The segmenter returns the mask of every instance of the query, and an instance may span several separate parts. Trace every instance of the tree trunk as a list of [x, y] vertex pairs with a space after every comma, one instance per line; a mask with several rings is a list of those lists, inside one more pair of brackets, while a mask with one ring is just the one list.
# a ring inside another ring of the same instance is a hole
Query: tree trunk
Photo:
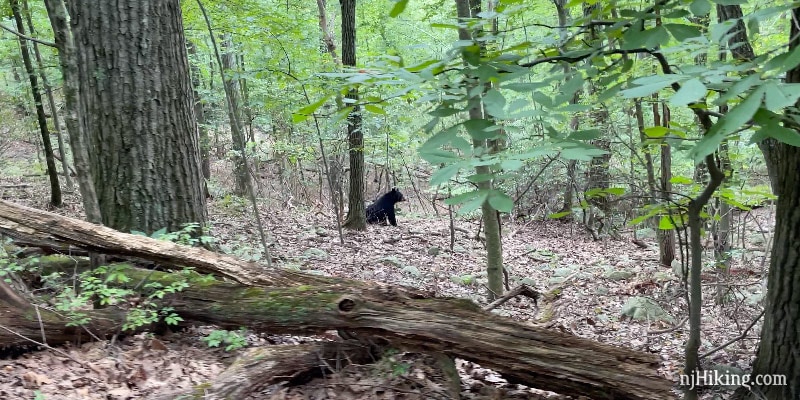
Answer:
[[[359, 230], [366, 230], [366, 212], [364, 202], [364, 177], [365, 173], [364, 154], [364, 141], [362, 119], [360, 108], [357, 103], [359, 98], [357, 90], [353, 89], [347, 94], [348, 105], [352, 104], [353, 108], [348, 117], [347, 124], [349, 163], [348, 213], [343, 227]], [[342, 15], [342, 62], [344, 66], [356, 67], [356, 0], [340, 0]]]
[[[716, 297], [715, 302], [718, 304], [722, 304], [729, 289], [730, 267], [730, 254], [731, 206], [726, 202], [717, 197], [712, 226], [712, 232], [714, 245], [715, 271], [717, 275]], [[726, 139], [720, 145], [720, 150], [718, 154], [719, 162], [719, 167], [725, 176], [732, 176], [732, 170], [729, 152], [728, 140]], [[725, 114], [726, 110], [720, 114]]]
[[[198, 127], [201, 164], [201, 169], [205, 180], [204, 189], [204, 193], [206, 198], [210, 197], [207, 181], [211, 178], [210, 159], [210, 140], [206, 124], [205, 111], [205, 104], [201, 98], [198, 90], [202, 85], [202, 79], [196, 59], [194, 63], [190, 62], [190, 67], [193, 89], [193, 97], [195, 117]], [[187, 50], [189, 55], [197, 57], [196, 46], [192, 41], [188, 41]]]
[[[50, 204], [55, 207], [60, 207], [62, 204], [62, 196], [48, 127], [37, 77], [30, 55], [27, 40], [18, 36], [18, 41], [22, 58], [27, 75], [28, 75], [42, 141], [51, 191]], [[24, 35], [26, 31], [23, 21], [19, 1], [17, 0], [9, 0], [17, 30], [19, 33]]]
[[[634, 99], [634, 111], [640, 140], [645, 162], [645, 168], [647, 177], [648, 203], [652, 206], [657, 206], [659, 202], [660, 197], [656, 188], [655, 172], [653, 158], [653, 147], [652, 143], [648, 138], [645, 132], [645, 127], [643, 109], [640, 98]], [[657, 231], [658, 227], [658, 220], [655, 216], [649, 222], [651, 228]]]
[[[771, 253], [766, 300], [765, 314], [759, 347], [752, 371], [752, 376], [776, 374], [784, 375], [788, 381], [787, 386], [754, 386], [752, 391], [742, 398], [755, 399], [800, 399], [800, 335], [797, 330], [800, 325], [800, 241], [800, 156], [800, 148], [781, 143], [775, 147], [778, 164], [773, 166], [778, 173], [777, 187], [781, 193], [777, 201], [774, 243]], [[793, 24], [800, 22], [800, 9], [794, 9]], [[792, 38], [799, 33], [793, 27]], [[798, 78], [797, 70], [792, 78]], [[800, 79], [790, 82], [800, 83]]]
[[[64, 142], [62, 134], [63, 130], [53, 94], [52, 87], [48, 81], [43, 60], [42, 59], [38, 43], [34, 41], [32, 44], [34, 54], [36, 61], [40, 79], [47, 98], [49, 107], [51, 111], [57, 140], [61, 165], [64, 172], [64, 180], [68, 191], [72, 191], [74, 186], [72, 179]], [[35, 30], [27, 0], [24, 0], [22, 4], [27, 25], [32, 36], [36, 36]]]
[[[769, 152], [764, 154], [772, 181], [773, 191], [778, 194], [774, 240], [771, 255], [766, 298], [765, 314], [758, 351], [753, 366], [752, 376], [783, 375], [787, 381], [785, 386], [775, 385], [764, 385], [760, 382], [753, 383], [751, 392], [741, 388], [736, 392], [736, 398], [753, 400], [760, 399], [800, 399], [800, 335], [798, 331], [800, 322], [800, 229], [800, 148], [775, 141], [760, 145], [769, 147]], [[792, 10], [789, 51], [795, 51], [800, 43], [800, 7]], [[792, 84], [800, 83], [800, 66], [787, 71], [786, 82]]]
[[235, 52], [233, 49], [232, 39], [230, 33], [223, 36], [222, 47], [223, 51], [221, 55], [224, 81], [230, 104], [229, 111], [230, 115], [233, 151], [233, 155], [232, 159], [234, 168], [234, 176], [235, 184], [234, 193], [240, 196], [248, 195], [249, 182], [250, 178], [244, 158], [246, 155], [246, 141], [244, 133], [241, 126], [237, 121], [241, 121], [240, 115], [241, 115], [239, 103], [240, 92], [238, 79], [232, 79], [231, 76], [234, 72], [235, 64]]
[[[496, 213], [486, 199], [481, 207], [482, 223], [485, 229], [487, 260], [488, 300], [492, 300], [503, 295], [503, 274], [502, 239]], [[476, 17], [480, 12], [480, 0], [456, 0], [457, 16], [461, 22]], [[485, 118], [481, 101], [475, 101], [473, 106], [468, 110], [469, 120], [480, 120]], [[476, 153], [481, 154], [489, 152], [487, 140], [473, 139], [472, 146]], [[476, 39], [468, 29], [463, 27], [458, 30], [460, 40], [472, 41]], [[487, 192], [493, 189], [493, 180], [482, 180], [476, 184], [479, 189]], [[488, 176], [491, 172], [489, 165], [480, 165], [475, 167], [475, 173], [479, 176]], [[475, 92], [476, 87], [467, 87], [468, 94]], [[472, 85], [478, 85], [476, 78]], [[468, 64], [464, 55], [464, 65]]]
[[[659, 187], [661, 202], [671, 209], [670, 205], [672, 192], [672, 172], [671, 167], [672, 163], [671, 152], [671, 147], [665, 138], [662, 142], [660, 148], [660, 183]], [[670, 266], [675, 259], [675, 229], [663, 230], [657, 230], [659, 246], [659, 256], [660, 264], [666, 266]], [[670, 114], [668, 106], [662, 102], [662, 109], [660, 125], [656, 125], [668, 128], [670, 120]], [[654, 109], [654, 114], [657, 118], [658, 114]], [[652, 107], [657, 108], [657, 103]], [[678, 226], [676, 225], [673, 220], [673, 225]]]
[[[566, 165], [567, 173], [567, 180], [563, 194], [563, 202], [559, 213], [563, 213], [570, 212], [561, 219], [572, 221], [572, 210], [574, 202], [575, 175], [577, 166], [577, 160], [568, 160]], [[559, 26], [562, 27], [559, 31], [559, 36], [563, 44], [567, 42], [569, 33], [566, 28], [571, 21], [570, 10], [567, 6], [567, 0], [554, 0], [554, 4], [557, 12]], [[571, 131], [576, 131], [579, 127], [580, 120], [577, 113], [571, 118], [569, 126]], [[564, 63], [564, 72], [566, 76], [572, 73], [572, 66], [568, 63]], [[570, 100], [570, 104], [578, 104], [580, 93], [578, 90], [575, 95]]]
[[[5, 202], [0, 200], [0, 231], [13, 237], [25, 237], [71, 244], [90, 250], [134, 256], [168, 264], [193, 267], [200, 273], [210, 273], [229, 278], [190, 286], [173, 297], [163, 299], [184, 319], [233, 328], [244, 326], [258, 332], [285, 333], [319, 333], [334, 329], [342, 329], [375, 336], [410, 351], [438, 353], [471, 361], [495, 370], [511, 382], [572, 395], [601, 399], [670, 399], [670, 383], [657, 374], [658, 358], [653, 355], [614, 347], [569, 335], [515, 322], [482, 310], [470, 300], [426, 298], [416, 290], [371, 283], [323, 277], [279, 269], [264, 269], [228, 256], [141, 236], [122, 233], [109, 228]], [[41, 337], [36, 313], [16, 306], [4, 296], [0, 300], [0, 323], [13, 329], [29, 326], [29, 336]], [[74, 339], [62, 333], [67, 320], [54, 320], [47, 310], [43, 310], [47, 332], [55, 332], [47, 339], [50, 344]], [[168, 273], [132, 268], [126, 271], [133, 286], [143, 277], [155, 282], [175, 279]], [[113, 326], [120, 322], [112, 308], [86, 311]], [[0, 345], [23, 343], [24, 339], [0, 329]], [[115, 331], [103, 329], [102, 334]]]
[[193, 115], [191, 85], [181, 18], [180, 2], [176, 0], [154, 2], [99, 0], [90, 2], [78, 1], [69, 3], [71, 20], [80, 62], [78, 81], [80, 85], [82, 124], [86, 127], [92, 150], [89, 154], [104, 225], [124, 231], [135, 230], [150, 233], [162, 228], [172, 231], [180, 230], [184, 223], [206, 224], [206, 215], [196, 122]]
[[59, 52], [59, 58], [64, 84], [64, 97], [66, 105], [66, 123], [78, 182], [85, 213], [88, 221], [99, 224], [103, 223], [89, 157], [89, 143], [86, 128], [82, 122], [84, 118], [79, 96], [79, 77], [78, 58], [73, 33], [70, 28], [66, 7], [64, 0], [45, 0], [45, 5], [53, 29], [55, 41]]

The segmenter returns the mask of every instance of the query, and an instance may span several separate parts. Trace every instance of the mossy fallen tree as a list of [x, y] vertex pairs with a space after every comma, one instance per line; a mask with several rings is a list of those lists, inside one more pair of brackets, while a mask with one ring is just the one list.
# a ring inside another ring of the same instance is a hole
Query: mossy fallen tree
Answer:
[[[11, 236], [70, 245], [94, 252], [135, 257], [173, 265], [189, 266], [202, 273], [210, 273], [221, 279], [195, 284], [166, 300], [183, 319], [236, 328], [243, 326], [258, 332], [311, 334], [337, 329], [355, 333], [360, 337], [374, 337], [407, 350], [442, 354], [471, 361], [495, 370], [511, 382], [570, 395], [580, 395], [598, 399], [670, 399], [670, 383], [655, 373], [659, 363], [657, 357], [519, 323], [483, 311], [471, 301], [449, 298], [428, 298], [421, 292], [413, 289], [337, 278], [329, 278], [280, 269], [267, 270], [228, 256], [144, 237], [121, 233], [108, 228], [0, 201], [0, 232]], [[21, 323], [39, 323], [34, 313], [6, 303], [0, 310], [9, 314], [3, 320], [12, 331]], [[0, 332], [0, 346], [16, 342]], [[59, 340], [69, 340], [69, 335], [60, 335]], [[58, 325], [57, 321], [47, 320], [47, 325]], [[48, 337], [48, 344], [55, 344], [57, 340]]]

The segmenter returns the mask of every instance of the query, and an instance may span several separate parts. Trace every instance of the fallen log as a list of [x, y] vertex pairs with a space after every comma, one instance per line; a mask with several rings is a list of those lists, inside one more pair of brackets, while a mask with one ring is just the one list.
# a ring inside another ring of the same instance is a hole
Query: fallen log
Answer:
[[241, 399], [263, 388], [288, 381], [288, 385], [302, 383], [315, 377], [334, 372], [352, 363], [368, 363], [372, 360], [368, 346], [353, 342], [318, 342], [306, 344], [270, 346], [250, 349], [243, 354], [224, 372], [207, 385], [201, 385], [192, 392], [166, 393], [153, 400], [171, 400], [180, 398], [225, 399]]
[[[26, 235], [73, 245], [92, 251], [131, 256], [193, 267], [234, 281], [215, 281], [201, 285], [193, 285], [168, 300], [171, 307], [185, 319], [214, 323], [224, 327], [246, 326], [254, 331], [277, 333], [291, 332], [312, 333], [340, 329], [378, 337], [396, 346], [422, 352], [438, 353], [475, 362], [485, 367], [494, 369], [511, 382], [570, 395], [579, 395], [597, 399], [670, 399], [670, 383], [655, 373], [660, 361], [655, 356], [518, 323], [483, 311], [472, 301], [451, 298], [437, 299], [425, 298], [416, 290], [335, 278], [325, 278], [282, 269], [264, 270], [231, 257], [196, 248], [189, 248], [140, 236], [130, 235], [85, 222], [0, 201], [0, 231], [17, 237]], [[28, 312], [18, 318], [32, 318]]]

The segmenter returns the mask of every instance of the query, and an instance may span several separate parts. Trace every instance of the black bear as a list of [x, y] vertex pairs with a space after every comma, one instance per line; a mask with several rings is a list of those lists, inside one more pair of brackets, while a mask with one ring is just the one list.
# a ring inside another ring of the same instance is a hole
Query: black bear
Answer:
[[392, 188], [389, 192], [385, 194], [372, 204], [366, 208], [366, 214], [367, 222], [371, 224], [379, 223], [386, 224], [387, 220], [392, 226], [397, 226], [395, 214], [395, 204], [398, 202], [405, 201], [403, 194], [395, 188]]

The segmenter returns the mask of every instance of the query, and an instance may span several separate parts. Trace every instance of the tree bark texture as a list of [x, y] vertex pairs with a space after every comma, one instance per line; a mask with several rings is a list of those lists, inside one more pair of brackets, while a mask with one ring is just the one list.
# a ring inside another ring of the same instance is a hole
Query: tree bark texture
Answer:
[[[366, 230], [366, 212], [364, 202], [364, 192], [365, 188], [364, 179], [365, 173], [364, 150], [364, 140], [362, 118], [360, 108], [357, 103], [359, 99], [357, 90], [353, 89], [347, 95], [348, 102], [345, 106], [354, 105], [347, 120], [348, 147], [349, 159], [349, 179], [348, 212], [344, 226], [351, 229], [360, 230]], [[355, 67], [356, 63], [356, 0], [340, 0], [342, 15], [342, 62], [344, 66]]]
[[[777, 186], [781, 193], [777, 201], [774, 243], [771, 253], [768, 281], [765, 318], [763, 323], [759, 348], [753, 367], [752, 374], [782, 374], [788, 379], [788, 386], [772, 386], [754, 387], [748, 398], [753, 399], [800, 399], [800, 256], [800, 187], [800, 148], [781, 143], [775, 147], [775, 155], [779, 161], [774, 167], [779, 178]], [[799, 10], [795, 10], [795, 21], [800, 21]]]
[[[195, 248], [190, 248], [141, 236], [129, 235], [81, 221], [0, 201], [0, 231], [15, 237], [47, 238], [95, 251], [101, 250], [196, 268], [200, 272], [214, 272], [231, 280], [192, 285], [166, 301], [187, 321], [199, 321], [234, 328], [245, 326], [260, 332], [286, 333], [290, 332], [317, 333], [333, 329], [341, 329], [379, 337], [397, 346], [419, 352], [439, 353], [475, 362], [499, 372], [509, 381], [543, 389], [600, 399], [670, 399], [670, 384], [656, 373], [657, 357], [519, 323], [484, 311], [471, 301], [459, 299], [429, 299], [412, 289], [334, 278], [327, 278], [276, 269], [265, 270], [230, 257]], [[149, 276], [151, 280], [170, 279], [167, 273], [141, 270], [141, 276]], [[24, 320], [36, 325], [35, 314], [19, 312], [9, 322]], [[0, 333], [0, 344], [19, 339]]]
[[[60, 207], [62, 204], [62, 198], [58, 175], [56, 167], [55, 160], [41, 94], [36, 72], [33, 65], [27, 41], [21, 37], [17, 37], [23, 62], [26, 72], [28, 76], [40, 131], [43, 145], [47, 171], [50, 184], [50, 204], [55, 207]], [[18, 0], [9, 0], [17, 31], [23, 35], [27, 32], [23, 22], [20, 4]], [[64, 172], [68, 175], [68, 170]]]
[[137, 230], [149, 233], [162, 228], [177, 232], [185, 222], [205, 224], [206, 216], [197, 128], [193, 113], [192, 93], [179, 0], [168, 0], [156, 2], [98, 0], [69, 2], [70, 17], [78, 55], [81, 121], [89, 137], [89, 157], [103, 223], [123, 231]]
[[[800, 236], [800, 148], [775, 141], [763, 145], [770, 147], [770, 153], [764, 153], [771, 179], [775, 179], [772, 183], [774, 193], [778, 194], [774, 240], [771, 255], [766, 298], [765, 315], [759, 347], [753, 367], [752, 375], [780, 374], [786, 377], [788, 385], [754, 386], [750, 392], [743, 389], [737, 391], [737, 398], [756, 399], [800, 399], [800, 321]], [[800, 7], [792, 10], [789, 51], [794, 51], [800, 44]], [[800, 66], [787, 71], [786, 83], [800, 83]]]
[[66, 122], [77, 178], [85, 213], [88, 221], [100, 224], [102, 219], [89, 158], [89, 144], [85, 126], [81, 123], [83, 119], [79, 96], [79, 75], [78, 60], [73, 33], [70, 27], [65, 2], [61, 0], [44, 0], [53, 31], [59, 54], [59, 61], [63, 78], [63, 90], [66, 107]]

